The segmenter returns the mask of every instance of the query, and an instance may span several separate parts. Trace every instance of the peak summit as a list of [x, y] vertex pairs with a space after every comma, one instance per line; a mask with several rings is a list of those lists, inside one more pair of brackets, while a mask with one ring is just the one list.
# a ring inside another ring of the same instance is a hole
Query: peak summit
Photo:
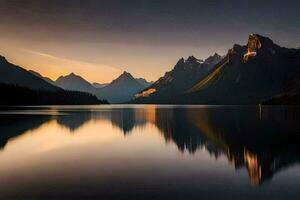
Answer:
[[115, 82], [117, 80], [121, 81], [130, 80], [136, 80], [134, 78], [129, 72], [125, 71], [116, 79], [115, 78]]
[[125, 71], [121, 74], [121, 75], [110, 83], [109, 86], [116, 87], [121, 87], [136, 86], [140, 86], [140, 83], [129, 73]]
[[66, 75], [62, 75], [58, 78], [67, 78], [78, 77], [75, 73], [71, 72], [72, 73]]
[[186, 61], [185, 60], [184, 58], [180, 58], [177, 63], [176, 65], [182, 64]]
[[247, 46], [248, 51], [257, 51], [258, 49], [265, 48], [269, 48], [273, 46], [274, 44], [272, 40], [266, 37], [256, 34], [250, 34], [249, 37], [248, 41]]
[[135, 79], [133, 77], [129, 72], [125, 71], [116, 79]]
[[193, 56], [189, 56], [186, 61], [189, 62], [193, 62], [198, 61], [196, 60], [198, 59]]
[[125, 71], [123, 71], [122, 75], [128, 75], [126, 76], [131, 75], [129, 72]]
[[211, 57], [221, 57], [221, 55], [219, 55], [219, 54], [215, 52], [215, 54]]
[[6, 58], [5, 57], [0, 55], [0, 62], [8, 63], [6, 62], [8, 62]]
[[262, 36], [258, 34], [250, 34], [249, 37], [247, 45], [247, 52], [244, 56], [244, 62], [246, 62], [251, 58], [256, 56], [259, 51], [269, 51], [272, 53], [274, 53], [274, 48], [273, 50], [274, 45], [273, 41], [270, 39], [266, 37]]
[[189, 56], [185, 62], [188, 63], [202, 63], [205, 62], [201, 59], [197, 59], [197, 58], [193, 56]]
[[63, 75], [59, 77], [56, 81], [59, 81], [57, 82], [64, 80], [62, 81], [69, 80], [75, 80], [73, 81], [78, 80], [84, 80], [85, 81], [81, 76], [77, 75], [73, 72], [69, 73], [71, 74], [65, 75], [63, 77]]
[[260, 43], [261, 45], [261, 47], [272, 46], [274, 44], [272, 40], [270, 38], [262, 36], [263, 35], [255, 34], [250, 34], [249, 36], [248, 43], [249, 45], [249, 41], [255, 41]]
[[218, 54], [216, 52], [214, 55], [210, 56], [206, 59], [205, 60], [204, 62], [208, 64], [213, 63], [215, 64], [219, 62], [222, 58], [223, 57]]

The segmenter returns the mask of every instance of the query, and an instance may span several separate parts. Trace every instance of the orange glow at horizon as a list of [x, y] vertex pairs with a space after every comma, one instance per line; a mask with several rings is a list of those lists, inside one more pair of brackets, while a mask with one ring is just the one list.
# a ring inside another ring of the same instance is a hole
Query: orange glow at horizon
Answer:
[[88, 81], [92, 83], [94, 82], [103, 83], [108, 83], [119, 76], [123, 71], [123, 70], [110, 66], [102, 64], [91, 63], [77, 60], [73, 60], [59, 57], [42, 52], [38, 52], [27, 49], [4, 48], [1, 52], [4, 52], [3, 56], [5, 56], [10, 63], [20, 66], [27, 70], [31, 70], [35, 71], [39, 73], [43, 76], [55, 80], [60, 76], [64, 76], [69, 74], [73, 72], [74, 73], [81, 76]]

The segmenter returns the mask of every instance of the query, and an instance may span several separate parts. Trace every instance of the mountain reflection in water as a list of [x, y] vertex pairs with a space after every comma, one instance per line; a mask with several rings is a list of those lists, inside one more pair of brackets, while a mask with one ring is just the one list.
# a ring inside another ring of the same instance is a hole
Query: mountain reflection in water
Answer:
[[236, 170], [243, 169], [247, 169], [251, 184], [255, 185], [259, 185], [270, 180], [279, 171], [292, 165], [299, 163], [300, 157], [300, 122], [299, 124], [300, 113], [298, 108], [280, 107], [254, 107], [216, 106], [208, 107], [202, 106], [180, 107], [147, 105], [149, 106], [130, 106], [124, 107], [120, 106], [112, 107], [108, 106], [100, 107], [78, 107], [74, 106], [66, 107], [36, 107], [18, 108], [1, 111], [0, 118], [0, 142], [2, 150], [1, 154], [5, 153], [6, 149], [6, 145], [9, 146], [8, 141], [20, 137], [24, 132], [33, 131], [42, 125], [54, 121], [60, 126], [68, 129], [70, 133], [76, 135], [76, 132], [88, 122], [110, 122], [113, 127], [122, 131], [125, 137], [129, 136], [134, 129], [138, 128], [142, 130], [149, 124], [154, 125], [159, 131], [166, 143], [175, 143], [179, 151], [183, 153], [187, 152], [192, 155], [201, 150], [207, 151], [211, 157], [218, 158], [222, 156], [226, 156], [228, 160]]

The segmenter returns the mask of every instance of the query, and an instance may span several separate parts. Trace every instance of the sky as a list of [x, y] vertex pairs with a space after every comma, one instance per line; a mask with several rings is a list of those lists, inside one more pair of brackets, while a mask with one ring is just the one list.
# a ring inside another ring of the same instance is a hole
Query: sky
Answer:
[[104, 83], [109, 82], [118, 76], [124, 71], [129, 71], [134, 77], [142, 77], [148, 80], [155, 81], [167, 71], [171, 70], [178, 60], [182, 57], [194, 56], [203, 59], [216, 52], [224, 56], [234, 44], [246, 44], [249, 33], [257, 33], [269, 37], [276, 43], [283, 46], [296, 48], [300, 47], [300, 0], [263, 0], [240, 1], [232, 0], [184, 0], [45, 0], [0, 0], [0, 55], [4, 55], [8, 60], [25, 68], [34, 70], [53, 79], [73, 72], [82, 76], [89, 81]]

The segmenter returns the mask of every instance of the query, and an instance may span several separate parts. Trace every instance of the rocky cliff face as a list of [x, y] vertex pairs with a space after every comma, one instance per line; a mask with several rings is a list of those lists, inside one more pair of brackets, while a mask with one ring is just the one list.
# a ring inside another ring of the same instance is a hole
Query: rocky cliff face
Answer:
[[247, 52], [248, 53], [244, 54], [244, 61], [247, 62], [251, 57], [255, 57], [257, 53], [257, 52], [261, 47], [262, 46], [261, 42], [257, 36], [253, 34], [252, 33], [249, 37], [249, 38], [247, 46]]
[[300, 53], [299, 49], [290, 49], [277, 45], [269, 38], [256, 34], [250, 34], [246, 45], [235, 44], [228, 52], [226, 56], [222, 57], [215, 55], [210, 57], [203, 61], [191, 56], [186, 60], [182, 58], [178, 61], [173, 70], [168, 72], [151, 86], [136, 95], [135, 103], [164, 103], [187, 104], [258, 104], [277, 95], [295, 95], [300, 94], [299, 86], [300, 84]]
[[244, 55], [244, 62], [246, 62], [250, 59], [254, 57], [259, 54], [270, 55], [268, 56], [273, 55], [276, 53], [276, 49], [280, 47], [279, 46], [274, 44], [272, 40], [266, 37], [256, 34], [250, 34], [249, 37], [247, 45], [247, 51]]
[[147, 102], [158, 103], [167, 102], [171, 99], [178, 95], [182, 94], [188, 89], [192, 86], [198, 81], [209, 73], [209, 72], [222, 58], [221, 56], [215, 53], [215, 54], [211, 56], [204, 60], [198, 59], [194, 56], [190, 56], [186, 59], [182, 58], [178, 61], [172, 70], [168, 72], [166, 72], [164, 76], [160, 78], [149, 87], [134, 96], [137, 98], [134, 100], [137, 102]]
[[[250, 34], [248, 41], [246, 46], [234, 45], [232, 49], [230, 49], [224, 59], [219, 63], [215, 69], [204, 78], [196, 84], [189, 90], [190, 96], [183, 99], [181, 99], [181, 103], [186, 101], [188, 98], [191, 103], [222, 104], [255, 104], [259, 103], [275, 94], [287, 92], [287, 85], [291, 85], [290, 82], [298, 77], [300, 72], [300, 51], [296, 49], [289, 49], [275, 45], [271, 39], [255, 34]], [[292, 84], [292, 87], [297, 84]]]

